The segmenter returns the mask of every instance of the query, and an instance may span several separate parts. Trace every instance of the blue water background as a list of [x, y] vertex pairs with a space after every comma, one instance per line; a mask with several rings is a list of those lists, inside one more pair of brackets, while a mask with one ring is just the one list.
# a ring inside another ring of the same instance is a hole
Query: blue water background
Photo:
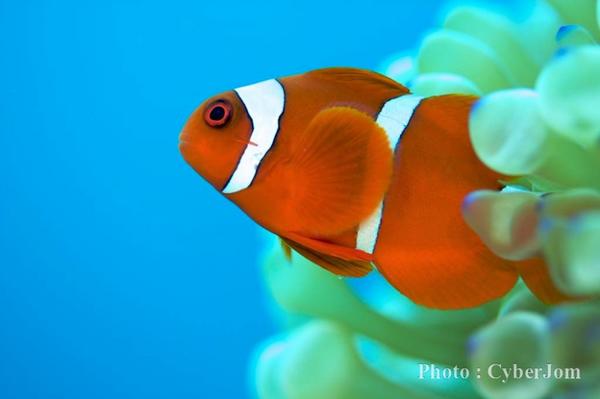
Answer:
[[101, 398], [248, 398], [247, 364], [255, 344], [276, 330], [266, 310], [258, 264], [263, 246], [256, 226], [240, 211], [214, 191], [183, 162], [177, 150], [177, 136], [188, 115], [206, 96], [248, 83], [325, 66], [348, 65], [374, 69], [388, 54], [415, 47], [426, 29], [438, 21], [440, 1], [295, 1], [291, 2], [211, 1], [0, 1], [0, 398], [86, 399]]

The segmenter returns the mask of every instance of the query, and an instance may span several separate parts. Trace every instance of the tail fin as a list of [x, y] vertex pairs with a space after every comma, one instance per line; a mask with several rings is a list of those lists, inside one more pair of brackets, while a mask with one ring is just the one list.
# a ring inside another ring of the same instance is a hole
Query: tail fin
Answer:
[[530, 259], [530, 260], [515, 262], [515, 266], [527, 286], [535, 295], [538, 299], [547, 304], [555, 304], [564, 302], [577, 300], [577, 298], [571, 297], [559, 291], [551, 279], [547, 266], [541, 258]]

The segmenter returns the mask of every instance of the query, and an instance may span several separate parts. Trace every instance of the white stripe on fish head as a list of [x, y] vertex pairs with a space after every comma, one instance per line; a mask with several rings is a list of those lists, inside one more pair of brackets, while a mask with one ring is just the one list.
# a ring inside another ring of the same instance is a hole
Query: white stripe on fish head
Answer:
[[222, 193], [231, 194], [246, 189], [252, 184], [262, 160], [274, 144], [279, 129], [280, 119], [285, 107], [285, 92], [281, 83], [274, 78], [266, 81], [239, 88], [235, 90], [245, 107], [252, 124], [252, 130], [249, 143], [246, 147], [236, 167]]

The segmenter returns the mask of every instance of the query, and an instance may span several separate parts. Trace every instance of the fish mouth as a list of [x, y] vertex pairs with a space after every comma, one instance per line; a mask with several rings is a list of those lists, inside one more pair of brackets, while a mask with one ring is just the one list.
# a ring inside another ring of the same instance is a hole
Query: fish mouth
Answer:
[[178, 142], [178, 147], [181, 154], [186, 161], [186, 162], [190, 163], [190, 161], [193, 157], [193, 152], [192, 150], [195, 145], [192, 139], [188, 133], [183, 132], [179, 135]]
[[189, 143], [191, 142], [191, 138], [189, 133], [185, 130], [180, 133], [178, 138], [180, 145], [183, 143]]
[[193, 151], [196, 146], [191, 140], [187, 139], [180, 139], [178, 145], [179, 150], [184, 159], [189, 163], [191, 159], [195, 158], [194, 151]]
[[193, 156], [192, 151], [196, 148], [197, 150], [198, 144], [192, 137], [188, 132], [183, 131], [179, 136], [178, 141], [178, 147], [180, 152], [187, 161], [188, 158]]

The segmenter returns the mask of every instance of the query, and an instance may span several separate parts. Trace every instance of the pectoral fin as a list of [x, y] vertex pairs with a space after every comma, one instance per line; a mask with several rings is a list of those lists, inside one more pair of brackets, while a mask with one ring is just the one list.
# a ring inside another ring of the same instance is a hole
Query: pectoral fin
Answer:
[[371, 214], [381, 200], [389, 185], [392, 173], [392, 154], [386, 133], [371, 117], [357, 110], [347, 107], [333, 107], [322, 111], [313, 119], [305, 131], [300, 133], [285, 160], [278, 164], [275, 173], [281, 192], [276, 196], [284, 203], [278, 217], [278, 224], [288, 231], [300, 232], [305, 236], [331, 236], [356, 226]]

